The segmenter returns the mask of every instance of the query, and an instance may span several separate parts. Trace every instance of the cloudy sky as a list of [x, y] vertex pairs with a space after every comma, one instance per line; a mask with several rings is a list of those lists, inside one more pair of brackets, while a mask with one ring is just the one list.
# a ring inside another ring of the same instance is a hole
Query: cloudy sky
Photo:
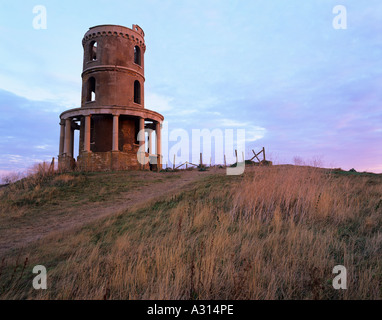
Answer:
[[[100, 24], [139, 25], [144, 29], [147, 48], [145, 56], [145, 98], [146, 108], [161, 112], [168, 122], [169, 130], [186, 129], [190, 134], [192, 129], [246, 129], [248, 157], [251, 149], [266, 148], [268, 156], [276, 163], [293, 163], [296, 156], [307, 162], [318, 160], [326, 167], [354, 168], [359, 171], [382, 172], [382, 2], [378, 0], [266, 0], [125, 1], [96, 0], [88, 1], [1, 1], [0, 20], [0, 173], [23, 170], [37, 161], [49, 160], [58, 155], [59, 127], [59, 114], [64, 110], [80, 106], [82, 62], [83, 56], [81, 39], [89, 27]], [[44, 5], [47, 11], [47, 29], [37, 29], [33, 27], [35, 5]], [[347, 29], [335, 29], [333, 7], [343, 4], [347, 10]]]

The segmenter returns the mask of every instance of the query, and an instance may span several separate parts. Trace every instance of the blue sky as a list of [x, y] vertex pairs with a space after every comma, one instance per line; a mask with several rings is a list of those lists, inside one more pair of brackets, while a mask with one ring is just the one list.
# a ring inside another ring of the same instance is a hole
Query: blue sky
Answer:
[[[83, 55], [81, 40], [88, 28], [98, 24], [139, 25], [144, 29], [147, 48], [145, 56], [145, 107], [164, 114], [170, 129], [183, 128], [187, 130], [209, 128], [245, 128], [247, 133], [247, 150], [266, 148], [268, 156], [276, 163], [292, 163], [295, 156], [307, 161], [320, 160], [323, 166], [382, 172], [382, 1], [333, 0], [203, 1], [40, 1], [2, 1], [0, 13], [0, 131], [0, 173], [22, 170], [37, 161], [49, 160], [58, 153], [59, 128], [59, 114], [64, 110], [80, 106], [82, 61]], [[47, 10], [47, 30], [35, 30], [31, 24], [35, 16], [31, 10], [37, 5], [44, 5]], [[332, 11], [337, 4], [347, 7], [347, 30], [335, 30], [331, 24], [335, 16]]]

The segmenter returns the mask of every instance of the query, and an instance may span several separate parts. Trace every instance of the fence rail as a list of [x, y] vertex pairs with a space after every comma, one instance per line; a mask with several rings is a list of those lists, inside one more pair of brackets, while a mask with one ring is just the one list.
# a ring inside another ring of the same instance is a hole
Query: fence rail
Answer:
[[[176, 155], [174, 154], [172, 165], [172, 168], [168, 167], [168, 163], [166, 161], [166, 168], [164, 169], [173, 169], [171, 170], [184, 169], [180, 167], [186, 166], [185, 167], [185, 169], [188, 169], [188, 165], [201, 168], [206, 166], [203, 162], [203, 155], [204, 154], [200, 153], [200, 159], [199, 164], [195, 164], [188, 161], [184, 162], [180, 164], [176, 164]], [[266, 160], [265, 149], [263, 146], [262, 148], [259, 152], [255, 152], [252, 148], [253, 157], [248, 160], [245, 160], [244, 152], [242, 152], [242, 162], [249, 161], [256, 163], [259, 165], [266, 164], [269, 162]], [[212, 165], [212, 158], [210, 158], [210, 167], [221, 166], [223, 166], [223, 164], [216, 164]], [[227, 166], [226, 156], [224, 153], [224, 167], [227, 167], [231, 165], [229, 163]], [[234, 164], [239, 162], [237, 150], [235, 150], [235, 157], [236, 161]], [[263, 160], [259, 159], [260, 154], [263, 154]], [[258, 162], [254, 161], [255, 157], [256, 158]]]

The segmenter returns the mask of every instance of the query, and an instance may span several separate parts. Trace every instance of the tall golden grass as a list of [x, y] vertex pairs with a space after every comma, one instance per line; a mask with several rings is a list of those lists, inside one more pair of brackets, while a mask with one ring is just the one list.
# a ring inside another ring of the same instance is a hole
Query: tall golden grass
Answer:
[[[24, 255], [28, 255], [30, 265], [40, 264], [48, 266], [48, 290], [38, 292], [31, 287], [31, 277], [25, 277], [17, 284], [3, 289], [2, 298], [73, 299], [380, 299], [382, 295], [382, 180], [380, 176], [335, 174], [318, 168], [285, 166], [251, 168], [243, 176], [233, 177], [218, 175], [208, 177], [192, 189], [150, 204], [144, 209], [130, 210], [110, 219], [101, 221], [74, 233], [54, 236], [24, 251]], [[332, 285], [333, 269], [337, 264], [347, 267], [347, 290], [335, 290]], [[0, 277], [0, 286], [8, 283]], [[13, 271], [8, 267], [8, 279]]]

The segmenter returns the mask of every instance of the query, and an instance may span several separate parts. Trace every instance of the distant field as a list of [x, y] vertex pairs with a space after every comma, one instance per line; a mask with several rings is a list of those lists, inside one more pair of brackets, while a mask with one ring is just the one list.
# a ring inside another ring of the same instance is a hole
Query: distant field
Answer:
[[[143, 172], [99, 173], [71, 173], [20, 181], [0, 190], [0, 298], [5, 299], [382, 299], [382, 175], [328, 170], [309, 167], [288, 166], [248, 167], [242, 176], [226, 176], [224, 170], [155, 173]], [[43, 264], [48, 270], [48, 289], [36, 291], [32, 286], [32, 267]], [[347, 269], [347, 290], [335, 290], [332, 285], [334, 265], [344, 265]]]

